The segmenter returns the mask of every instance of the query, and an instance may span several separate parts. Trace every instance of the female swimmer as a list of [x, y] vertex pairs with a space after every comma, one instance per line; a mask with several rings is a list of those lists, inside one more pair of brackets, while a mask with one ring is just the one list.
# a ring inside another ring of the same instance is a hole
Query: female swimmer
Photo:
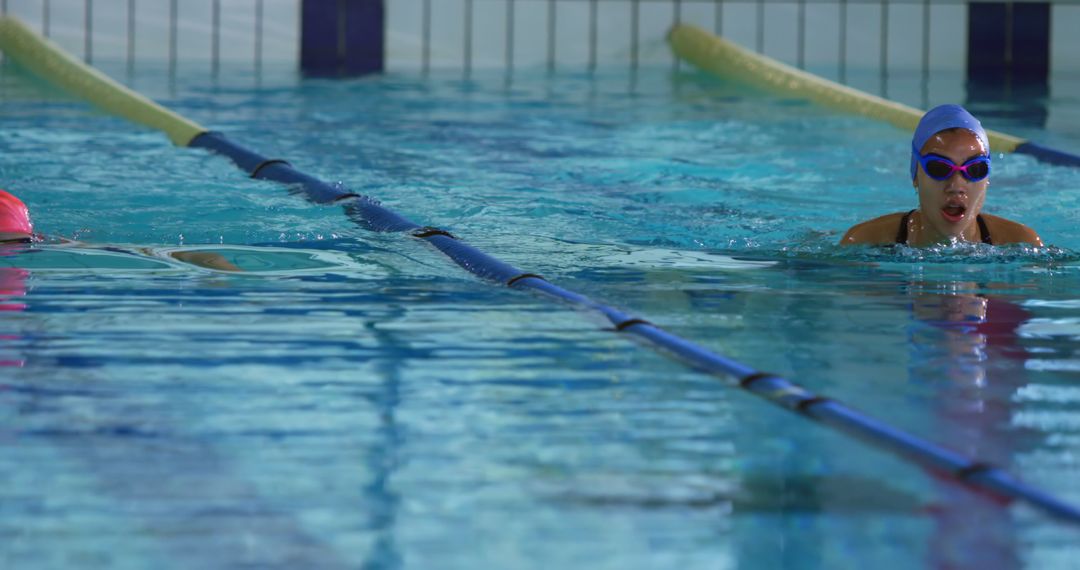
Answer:
[[919, 207], [910, 211], [890, 214], [857, 224], [848, 230], [841, 240], [841, 245], [867, 244], [872, 245], [901, 244], [917, 247], [958, 241], [977, 242], [996, 245], [1019, 243], [1042, 246], [1042, 240], [1032, 229], [1022, 224], [982, 212], [991, 170], [990, 148], [986, 133], [977, 119], [959, 105], [941, 105], [927, 112], [917, 126], [912, 141], [911, 176], [919, 198]]

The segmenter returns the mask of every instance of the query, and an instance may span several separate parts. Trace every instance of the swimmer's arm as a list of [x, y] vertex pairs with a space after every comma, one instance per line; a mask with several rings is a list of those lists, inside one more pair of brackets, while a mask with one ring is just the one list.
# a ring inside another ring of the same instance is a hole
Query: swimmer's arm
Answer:
[[889, 214], [857, 224], [849, 229], [840, 240], [839, 244], [844, 246], [851, 245], [882, 245], [895, 243], [896, 237], [900, 222], [905, 213], [899, 213]]
[[205, 268], [226, 271], [241, 272], [242, 270], [219, 254], [208, 251], [175, 251], [168, 254], [179, 261]]

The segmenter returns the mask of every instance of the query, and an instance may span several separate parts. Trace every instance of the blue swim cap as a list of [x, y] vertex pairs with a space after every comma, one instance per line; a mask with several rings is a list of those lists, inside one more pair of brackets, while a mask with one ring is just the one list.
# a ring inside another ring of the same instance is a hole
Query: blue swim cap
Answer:
[[920, 121], [914, 133], [912, 140], [911, 173], [913, 181], [916, 176], [919, 162], [917, 154], [929, 139], [934, 135], [944, 130], [955, 128], [964, 128], [975, 134], [989, 154], [990, 149], [988, 139], [985, 131], [977, 119], [961, 106], [952, 104], [938, 106], [926, 112]]

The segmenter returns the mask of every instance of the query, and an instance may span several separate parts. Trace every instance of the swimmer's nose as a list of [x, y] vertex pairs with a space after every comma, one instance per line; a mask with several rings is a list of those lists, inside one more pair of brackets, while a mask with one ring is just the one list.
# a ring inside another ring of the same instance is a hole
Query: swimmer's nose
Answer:
[[959, 193], [966, 193], [967, 187], [967, 181], [962, 176], [960, 172], [954, 172], [947, 181], [944, 191], [948, 194]]

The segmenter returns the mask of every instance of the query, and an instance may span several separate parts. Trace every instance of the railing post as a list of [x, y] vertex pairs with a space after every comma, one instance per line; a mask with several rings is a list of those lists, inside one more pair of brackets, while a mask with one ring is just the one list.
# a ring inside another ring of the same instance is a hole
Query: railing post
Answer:
[[1049, 72], [1050, 2], [981, 2], [969, 5], [968, 55], [967, 70], [969, 81], [981, 84], [1020, 84], [1025, 85], [1046, 84]]
[[[989, 2], [969, 5], [968, 55], [967, 70], [968, 89], [967, 103], [973, 105], [990, 104], [983, 115], [1009, 118], [1029, 125], [1044, 126], [1049, 113], [1042, 101], [1049, 89], [1050, 17], [1050, 2]], [[1014, 99], [1026, 101], [1023, 105], [1000, 106], [1000, 101]]]

